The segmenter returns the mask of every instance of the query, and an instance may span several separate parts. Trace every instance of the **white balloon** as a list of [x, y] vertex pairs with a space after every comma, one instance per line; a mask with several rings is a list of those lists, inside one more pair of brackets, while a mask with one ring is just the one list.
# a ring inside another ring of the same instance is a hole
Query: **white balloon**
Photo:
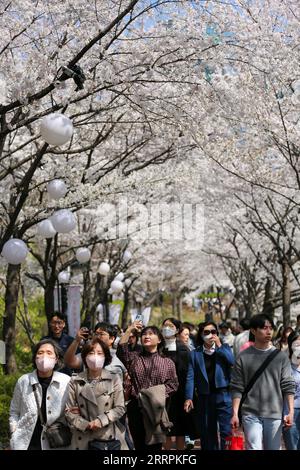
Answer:
[[124, 279], [124, 275], [122, 272], [118, 274], [115, 278], [115, 280], [123, 281]]
[[126, 250], [125, 251], [123, 255], [123, 262], [125, 263], [129, 262], [132, 257], [132, 255], [130, 251]]
[[123, 283], [121, 281], [114, 279], [116, 280], [113, 280], [110, 286], [111, 289], [114, 294], [118, 294], [119, 293], [123, 290]]
[[14, 238], [12, 238], [5, 243], [3, 247], [2, 254], [2, 255], [8, 263], [13, 265], [17, 265], [23, 262], [25, 259], [28, 253], [28, 249], [26, 245], [22, 240]]
[[58, 275], [58, 280], [60, 284], [68, 283], [70, 279], [70, 273], [67, 271], [61, 271]]
[[126, 279], [125, 282], [126, 287], [129, 287], [131, 284], [131, 279]]
[[71, 139], [73, 132], [73, 126], [72, 122], [69, 118], [62, 114], [58, 113], [51, 113], [42, 119], [40, 131], [43, 138], [48, 144], [56, 146], [57, 145], [63, 145]]
[[46, 219], [37, 224], [37, 231], [39, 235], [45, 238], [53, 238], [56, 234], [57, 233], [52, 224], [51, 220], [50, 219]]
[[113, 292], [111, 288], [109, 289], [107, 290], [109, 291], [107, 291], [109, 295], [113, 294]]
[[57, 179], [54, 180], [48, 183], [47, 187], [47, 191], [50, 197], [56, 200], [58, 200], [66, 195], [67, 191], [67, 188], [63, 180]]
[[110, 267], [108, 263], [102, 262], [100, 265], [99, 269], [99, 273], [104, 276], [105, 276], [109, 273], [110, 269]]
[[81, 248], [77, 249], [76, 253], [76, 257], [80, 264], [81, 263], [85, 263], [90, 260], [91, 254], [90, 249], [82, 247], [84, 248]]
[[54, 228], [57, 232], [62, 233], [68, 233], [73, 230], [76, 226], [76, 219], [73, 213], [69, 210], [65, 209], [63, 209], [56, 211], [51, 217], [51, 221]]

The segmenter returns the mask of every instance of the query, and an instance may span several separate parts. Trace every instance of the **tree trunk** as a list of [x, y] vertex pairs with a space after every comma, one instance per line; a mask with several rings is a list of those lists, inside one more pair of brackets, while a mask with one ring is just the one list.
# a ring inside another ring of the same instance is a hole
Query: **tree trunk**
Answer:
[[270, 278], [268, 278], [266, 282], [264, 290], [265, 290], [264, 300], [263, 307], [263, 312], [273, 318], [274, 316], [274, 306], [272, 302], [271, 303], [272, 295], [272, 283]]
[[177, 316], [180, 321], [182, 321], [182, 297], [179, 293], [179, 295], [176, 299], [176, 306], [177, 312]]
[[121, 328], [122, 328], [124, 332], [127, 326], [128, 309], [129, 303], [129, 291], [127, 287], [125, 287], [124, 297], [124, 301], [123, 310], [121, 316]]
[[172, 292], [172, 317], [175, 317], [176, 315], [176, 293], [174, 292]]
[[46, 283], [46, 287], [44, 291], [44, 297], [45, 311], [48, 323], [49, 323], [51, 314], [53, 314], [54, 310], [54, 297], [55, 281], [56, 280], [48, 279]]
[[5, 374], [14, 374], [17, 370], [17, 366], [15, 357], [16, 337], [16, 317], [18, 301], [18, 297], [20, 282], [20, 265], [13, 265], [9, 264], [7, 270], [5, 300], [5, 310], [3, 320], [3, 339], [6, 345], [6, 363], [4, 366], [4, 370]]
[[289, 326], [290, 322], [290, 313], [291, 297], [290, 274], [291, 270], [289, 265], [285, 259], [282, 263], [282, 279], [283, 281], [282, 300], [283, 303], [282, 308], [283, 323], [284, 327], [285, 327]]
[[[83, 276], [83, 286], [82, 301], [81, 318], [85, 317], [88, 311], [89, 312], [90, 311], [92, 302], [91, 301], [92, 293], [91, 284], [90, 273], [89, 269], [87, 269]], [[90, 262], [89, 265], [90, 267]]]

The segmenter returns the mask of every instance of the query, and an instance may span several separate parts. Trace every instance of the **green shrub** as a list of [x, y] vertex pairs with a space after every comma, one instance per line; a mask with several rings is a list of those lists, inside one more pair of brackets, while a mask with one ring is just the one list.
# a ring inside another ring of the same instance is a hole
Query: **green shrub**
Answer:
[[6, 376], [2, 374], [0, 377], [0, 448], [6, 448], [9, 443], [9, 412], [10, 404], [17, 379], [19, 378], [21, 374]]

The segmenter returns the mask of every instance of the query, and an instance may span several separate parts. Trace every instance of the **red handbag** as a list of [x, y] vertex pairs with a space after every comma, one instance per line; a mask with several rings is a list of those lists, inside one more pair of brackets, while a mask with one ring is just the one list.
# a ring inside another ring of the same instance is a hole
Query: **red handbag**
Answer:
[[225, 450], [244, 450], [244, 437], [243, 433], [238, 433], [240, 434], [235, 434], [227, 437], [225, 441]]

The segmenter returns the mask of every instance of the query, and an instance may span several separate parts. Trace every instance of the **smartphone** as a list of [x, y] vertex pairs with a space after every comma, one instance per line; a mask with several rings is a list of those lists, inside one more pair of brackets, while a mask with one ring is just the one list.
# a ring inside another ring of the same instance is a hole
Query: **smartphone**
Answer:
[[89, 329], [86, 327], [82, 327], [81, 330], [83, 336], [87, 339], [88, 339], [89, 335]]

